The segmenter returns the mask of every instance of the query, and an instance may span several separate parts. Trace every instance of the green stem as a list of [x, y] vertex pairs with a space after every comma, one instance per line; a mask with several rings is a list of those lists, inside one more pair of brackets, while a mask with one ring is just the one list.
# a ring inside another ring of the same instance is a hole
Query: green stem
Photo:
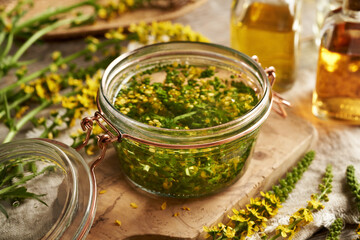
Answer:
[[55, 128], [57, 124], [56, 123], [52, 123], [51, 126], [46, 128], [44, 132], [40, 135], [40, 138], [47, 138], [49, 133]]
[[[324, 200], [322, 199], [324, 195], [326, 195], [328, 191], [330, 188], [328, 187], [326, 187], [321, 193], [318, 198], [320, 200]], [[324, 186], [328, 186], [327, 185], [330, 181], [332, 179], [327, 179], [327, 180], [324, 184]]]
[[0, 47], [5, 38], [6, 34], [6, 32], [5, 31], [1, 31], [0, 34]]
[[[299, 218], [301, 219], [298, 219], [288, 226], [288, 229], [292, 229], [291, 230], [299, 223], [304, 219]], [[281, 236], [281, 233], [280, 232], [276, 234], [276, 235], [269, 239], [270, 240], [274, 240]]]
[[50, 70], [50, 67], [48, 66], [29, 75], [20, 79], [16, 82], [5, 87], [1, 89], [0, 90], [0, 94], [6, 93], [11, 90], [12, 90], [17, 87], [24, 83], [28, 82], [40, 76]]
[[15, 126], [14, 128], [11, 128], [4, 140], [3, 143], [10, 142], [15, 136], [22, 127], [29, 121], [34, 117], [41, 111], [52, 104], [53, 103], [49, 100], [48, 100], [46, 101], [45, 101], [39, 106], [31, 111], [27, 114], [21, 119], [18, 122]]
[[270, 239], [268, 240], [274, 240], [281, 236], [281, 233], [279, 233], [277, 234]]
[[49, 18], [58, 14], [64, 13], [76, 8], [87, 5], [90, 5], [96, 7], [96, 3], [92, 0], [88, 0], [78, 3], [65, 7], [53, 9], [48, 10], [43, 13], [36, 16], [26, 21], [19, 25], [20, 26], [15, 27], [14, 32], [16, 34], [23, 29], [30, 26], [35, 23], [38, 22], [49, 19]]
[[[33, 118], [40, 112], [49, 106], [53, 103], [51, 100], [46, 100], [40, 105], [36, 108], [31, 111], [18, 121], [18, 123], [14, 126], [16, 127], [11, 128], [4, 140], [3, 143], [5, 143], [11, 141], [16, 135], [23, 126], [29, 121]], [[66, 97], [73, 95], [77, 93], [75, 90], [74, 92], [70, 92], [64, 95]]]
[[1, 95], [3, 96], [4, 106], [4, 111], [6, 118], [7, 122], [8, 120], [8, 125], [10, 129], [13, 129], [14, 128], [13, 123], [14, 125], [14, 120], [11, 118], [10, 111], [7, 99], [7, 96], [5, 95]]
[[29, 3], [33, 1], [31, 0], [27, 0], [25, 1], [18, 1], [18, 3], [14, 6], [16, 7], [14, 7], [7, 12], [7, 15], [10, 16], [14, 15], [16, 16], [19, 15], [15, 13], [22, 10], [23, 9], [21, 9], [24, 5]]
[[8, 53], [10, 50], [13, 43], [14, 35], [13, 31], [11, 32], [10, 33], [8, 37], [6, 45], [3, 52], [2, 53], [0, 57], [1, 60], [5, 58], [5, 57]]
[[[24, 96], [17, 99], [8, 106], [9, 111], [10, 110], [18, 106], [22, 103], [27, 100], [31, 97], [31, 94], [28, 94], [24, 95]], [[6, 110], [1, 110], [0, 113], [0, 119], [6, 114], [5, 111]]]
[[197, 113], [197, 111], [192, 111], [194, 112], [189, 112], [178, 116], [173, 119], [173, 121], [174, 123], [178, 121], [179, 120], [189, 117]]
[[[1, 89], [0, 90], [0, 95], [14, 89], [22, 84], [24, 84], [36, 78], [49, 71], [50, 70], [50, 66], [48, 66], [29, 75], [20, 79], [16, 82], [5, 87]], [[90, 53], [90, 50], [86, 49], [84, 49], [80, 51], [58, 61], [54, 63], [57, 66], [61, 66], [59, 65], [65, 64], [88, 53]], [[113, 43], [119, 42], [117, 41], [119, 40], [112, 39], [103, 42], [98, 45], [98, 48], [102, 48]]]
[[75, 21], [84, 21], [89, 18], [87, 17], [89, 16], [80, 16], [74, 19], [66, 19], [58, 21], [38, 31], [27, 40], [20, 48], [15, 54], [12, 58], [12, 63], [16, 63], [25, 51], [35, 42], [44, 35], [49, 32], [61, 26], [70, 24], [71, 23]]
[[47, 167], [46, 167], [39, 172], [29, 175], [24, 177], [18, 181], [14, 183], [10, 186], [2, 189], [0, 191], [0, 195], [4, 194], [16, 187], [27, 182], [28, 181], [44, 173], [49, 170], [53, 169], [55, 167], [52, 165]]

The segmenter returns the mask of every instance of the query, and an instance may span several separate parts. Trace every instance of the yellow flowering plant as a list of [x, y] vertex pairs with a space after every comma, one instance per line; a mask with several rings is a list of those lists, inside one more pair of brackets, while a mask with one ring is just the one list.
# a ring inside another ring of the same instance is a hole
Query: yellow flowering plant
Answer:
[[[237, 239], [235, 240], [245, 239], [257, 233], [261, 236], [261, 239], [270, 240], [274, 240], [280, 237], [287, 239], [292, 239], [296, 233], [303, 227], [313, 221], [313, 213], [319, 211], [324, 208], [323, 202], [329, 200], [328, 195], [331, 191], [333, 178], [331, 164], [326, 169], [325, 175], [322, 182], [319, 186], [320, 194], [313, 194], [306, 207], [298, 209], [289, 219], [289, 224], [285, 225], [280, 225], [276, 228], [276, 232], [272, 234], [265, 233], [266, 223], [270, 218], [277, 214], [278, 209], [281, 207], [281, 203], [285, 201], [284, 196], [279, 195], [280, 191], [274, 192], [273, 190], [266, 193], [261, 193], [262, 198], [258, 197], [250, 200], [250, 204], [247, 204], [245, 208], [240, 210], [233, 210], [234, 215], [229, 216], [230, 221], [226, 225], [221, 223], [210, 228], [204, 226], [204, 229], [212, 239], [220, 240], [225, 239]], [[309, 152], [287, 176], [285, 179], [280, 180], [280, 190], [282, 191], [292, 184], [289, 183], [295, 183], [298, 181], [302, 174], [295, 178], [293, 174], [298, 172], [300, 168], [302, 173], [307, 169], [314, 156], [314, 152]], [[278, 189], [279, 185], [272, 187]]]
[[292, 239], [297, 232], [303, 227], [313, 221], [313, 213], [322, 210], [325, 206], [321, 203], [329, 201], [328, 194], [331, 193], [332, 187], [332, 181], [333, 177], [332, 170], [332, 166], [328, 165], [324, 176], [322, 182], [319, 186], [320, 194], [313, 194], [310, 200], [305, 208], [300, 208], [291, 216], [289, 220], [289, 224], [285, 225], [279, 225], [276, 229], [276, 233], [273, 237], [264, 236], [263, 239], [267, 239], [274, 240], [281, 237], [288, 239]]
[[[17, 81], [7, 81], [0, 90], [0, 122], [10, 129], [3, 142], [9, 142], [21, 131], [28, 122], [32, 122], [34, 126], [43, 129], [37, 137], [52, 138], [56, 137], [62, 129], [72, 127], [76, 124], [76, 119], [81, 119], [84, 113], [96, 109], [96, 96], [103, 69], [115, 58], [123, 52], [127, 51], [126, 44], [131, 48], [153, 43], [171, 41], [209, 41], [199, 33], [192, 31], [190, 27], [168, 22], [154, 22], [150, 25], [145, 23], [133, 24], [126, 30], [119, 28], [107, 32], [103, 38], [97, 38], [90, 36], [85, 39], [86, 46], [80, 51], [65, 56], [57, 50], [51, 54], [51, 63], [47, 66], [33, 72], [28, 72], [29, 66], [33, 61], [21, 61], [23, 54], [46, 33], [60, 26], [68, 24], [75, 25], [81, 23], [86, 24], [89, 20], [104, 17], [99, 15], [99, 10], [104, 8], [107, 12], [116, 11], [116, 15], [124, 12], [119, 10], [119, 6], [125, 4], [127, 10], [149, 4], [149, 0], [126, 0], [110, 1], [109, 4], [100, 5], [94, 0], [83, 1], [77, 4], [47, 11], [25, 21], [20, 21], [26, 12], [26, 8], [32, 7], [31, 0], [20, 1], [16, 8], [0, 13], [0, 80], [11, 77], [15, 75]], [[95, 15], [84, 16], [80, 14], [71, 20], [56, 19], [58, 14], [74, 10], [86, 4], [95, 8]], [[85, 134], [78, 132], [71, 135], [74, 140], [73, 147], [82, 142]], [[21, 36], [26, 40], [17, 49], [13, 46], [16, 38]], [[84, 58], [88, 61], [86, 66], [79, 66], [74, 63], [78, 58]], [[57, 105], [59, 110], [43, 113], [48, 109], [53, 108]], [[86, 151], [91, 154], [95, 150], [93, 146], [89, 146]], [[95, 135], [100, 133], [95, 130], [91, 138], [95, 140]]]
[[281, 208], [281, 203], [285, 201], [297, 182], [310, 165], [315, 156], [315, 152], [309, 151], [300, 161], [286, 176], [286, 177], [280, 180], [278, 185], [273, 186], [272, 190], [265, 193], [261, 192], [261, 196], [254, 199], [250, 199], [250, 203], [245, 206], [245, 208], [239, 210], [233, 209], [233, 215], [228, 217], [230, 221], [226, 225], [222, 223], [211, 227], [204, 226], [204, 231], [207, 232], [208, 236], [215, 240], [232, 239], [240, 240], [253, 235], [254, 233], [263, 231], [267, 225], [267, 221], [272, 217], [277, 214], [279, 208]]

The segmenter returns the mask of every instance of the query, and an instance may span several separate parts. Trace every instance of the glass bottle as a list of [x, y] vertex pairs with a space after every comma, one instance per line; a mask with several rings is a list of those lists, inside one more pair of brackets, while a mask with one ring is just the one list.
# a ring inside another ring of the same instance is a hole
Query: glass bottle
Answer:
[[327, 14], [332, 14], [332, 12], [337, 10], [337, 9], [341, 8], [343, 0], [317, 0], [316, 3], [316, 22], [314, 28], [315, 38], [317, 46], [318, 45], [320, 45], [321, 38], [321, 34], [320, 32], [322, 28], [325, 18], [329, 15]]
[[345, 0], [343, 4], [343, 8], [331, 15], [325, 20], [319, 53], [319, 57], [317, 67], [317, 78], [316, 85], [313, 96], [313, 105], [312, 110], [313, 114], [321, 118], [342, 120], [354, 124], [360, 124], [360, 0]]
[[251, 56], [256, 54], [261, 60], [263, 67], [274, 66], [276, 70], [277, 79], [273, 90], [281, 92], [290, 89], [294, 83], [295, 77], [296, 58], [299, 39], [299, 18], [301, 4], [301, 0], [233, 0], [231, 16], [231, 47]]

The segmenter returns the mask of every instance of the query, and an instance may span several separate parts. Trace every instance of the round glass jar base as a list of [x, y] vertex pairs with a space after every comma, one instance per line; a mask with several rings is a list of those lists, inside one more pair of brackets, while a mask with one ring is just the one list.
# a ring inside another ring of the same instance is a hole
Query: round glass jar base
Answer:
[[119, 157], [122, 171], [131, 183], [143, 190], [160, 196], [176, 198], [191, 198], [204, 196], [216, 193], [226, 188], [234, 183], [242, 176], [246, 169], [253, 151], [258, 131], [257, 130], [244, 137], [231, 142], [217, 146], [199, 149], [169, 149], [150, 146], [127, 140], [115, 144], [115, 148]]
[[143, 194], [144, 194], [155, 197], [154, 196], [169, 198], [184, 199], [198, 198], [205, 197], [211, 195], [216, 194], [222, 191], [236, 183], [242, 176], [245, 172], [245, 170], [249, 164], [247, 164], [251, 161], [247, 161], [245, 165], [243, 171], [239, 174], [230, 182], [228, 182], [226, 186], [222, 186], [222, 188], [215, 190], [212, 191], [205, 194], [198, 194], [198, 195], [195, 193], [190, 195], [172, 194], [168, 194], [163, 192], [155, 191], [146, 188], [141, 185], [140, 185], [135, 182], [130, 178], [123, 172], [124, 175], [127, 182], [135, 189]]

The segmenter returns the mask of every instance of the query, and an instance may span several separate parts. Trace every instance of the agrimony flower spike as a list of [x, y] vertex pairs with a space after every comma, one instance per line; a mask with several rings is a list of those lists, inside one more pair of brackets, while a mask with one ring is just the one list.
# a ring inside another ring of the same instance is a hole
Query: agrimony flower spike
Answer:
[[290, 239], [292, 239], [297, 232], [304, 226], [308, 224], [313, 221], [313, 213], [318, 211], [324, 208], [322, 202], [326, 202], [329, 200], [327, 194], [331, 192], [333, 175], [332, 172], [332, 166], [328, 165], [322, 181], [319, 186], [320, 193], [311, 195], [311, 199], [307, 204], [306, 208], [301, 208], [293, 214], [290, 218], [289, 225], [279, 225], [276, 229], [276, 235], [270, 238], [270, 240], [274, 240], [281, 236]]
[[346, 176], [347, 184], [351, 191], [355, 197], [356, 205], [358, 209], [359, 213], [360, 211], [360, 185], [355, 176], [355, 170], [354, 166], [351, 165], [347, 167]]
[[337, 218], [332, 224], [330, 227], [328, 235], [327, 234], [326, 240], [340, 240], [340, 236], [342, 229], [344, 225], [343, 219], [341, 218]]
[[315, 156], [315, 152], [313, 151], [309, 151], [309, 152], [305, 154], [305, 155], [297, 165], [297, 166], [293, 168], [291, 172], [287, 173], [287, 174], [285, 178], [280, 180], [278, 185], [274, 186], [273, 186], [272, 190], [277, 197], [279, 198], [281, 202], [284, 202], [288, 197], [289, 193], [294, 189], [295, 185], [301, 178], [304, 172], [306, 171], [313, 160]]
[[[261, 196], [250, 200], [250, 204], [247, 204], [245, 208], [239, 210], [233, 209], [233, 215], [227, 217], [231, 220], [225, 225], [221, 223], [216, 226], [210, 228], [206, 227], [203, 228], [208, 234], [213, 239], [219, 240], [224, 239], [245, 239], [246, 236], [250, 236], [257, 232], [263, 231], [266, 226], [266, 222], [273, 216], [276, 215], [278, 210], [281, 206], [281, 202], [285, 201], [288, 195], [293, 189], [298, 181], [311, 163], [315, 156], [315, 151], [311, 151], [306, 154], [294, 168], [284, 178], [279, 181], [279, 185], [274, 186], [272, 190], [265, 193], [261, 192]], [[309, 209], [304, 209], [300, 213], [305, 217], [303, 218], [309, 220], [313, 217], [309, 213]], [[279, 235], [285, 235], [292, 234], [292, 230], [284, 226]]]
[[[354, 166], [350, 165], [347, 167], [346, 176], [347, 184], [349, 188], [355, 197], [355, 200], [358, 211], [360, 212], [360, 185], [355, 176], [355, 170]], [[356, 230], [356, 231], [358, 238], [356, 239], [360, 239], [360, 224], [359, 224]]]

